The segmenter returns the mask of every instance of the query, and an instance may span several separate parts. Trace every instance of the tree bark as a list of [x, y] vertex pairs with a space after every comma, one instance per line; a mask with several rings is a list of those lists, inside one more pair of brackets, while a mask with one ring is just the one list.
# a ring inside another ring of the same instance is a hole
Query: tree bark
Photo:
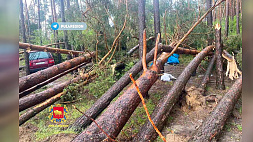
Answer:
[[25, 1], [25, 5], [26, 13], [27, 27], [28, 25], [27, 30], [27, 32], [26, 30], [28, 37], [28, 41], [30, 44], [30, 23], [29, 12], [27, 7], [27, 3], [26, 0]]
[[237, 20], [236, 18], [236, 24], [237, 34], [240, 34], [240, 27], [239, 23], [240, 19], [239, 12], [239, 0], [236, 0], [236, 16]]
[[[180, 95], [189, 79], [190, 79], [192, 73], [198, 66], [207, 54], [212, 50], [214, 46], [208, 46], [198, 54], [197, 55], [187, 66], [180, 75], [174, 83], [172, 87], [169, 91], [167, 95], [162, 98], [159, 102], [159, 103], [154, 110], [151, 116], [151, 118], [155, 124], [157, 128], [161, 131], [163, 128], [169, 114], [171, 110], [174, 105], [178, 100]], [[141, 128], [139, 132], [135, 137], [133, 141], [136, 142], [145, 142], [150, 140], [151, 141], [157, 138], [157, 134], [155, 130], [149, 121], [147, 120], [146, 122]]]
[[19, 92], [21, 92], [31, 87], [48, 79], [52, 77], [69, 69], [81, 64], [82, 63], [86, 62], [90, 62], [90, 59], [91, 55], [89, 54], [85, 55], [87, 56], [82, 56], [69, 60], [66, 61], [62, 63], [37, 72], [27, 76], [25, 76], [19, 79]]
[[[154, 23], [155, 37], [156, 40], [157, 36], [159, 32], [161, 35], [160, 29], [160, 19], [159, 4], [159, 0], [153, 0], [154, 14]], [[161, 37], [160, 35], [159, 44], [161, 41]]]
[[[53, 0], [51, 0], [51, 5], [52, 19], [53, 22], [57, 22], [57, 17], [55, 7], [55, 1]], [[54, 34], [54, 39], [55, 43], [59, 43], [58, 36], [58, 31], [57, 30], [53, 30]], [[58, 64], [62, 62], [62, 57], [60, 53], [57, 53], [57, 60], [58, 58], [57, 62]], [[60, 49], [60, 48], [59, 44], [56, 44], [56, 48]]]
[[[129, 72], [130, 74], [131, 72], [133, 77], [137, 75], [142, 69], [142, 65], [141, 58], [137, 63], [114, 84], [111, 88], [107, 90], [108, 91], [96, 101], [91, 107], [91, 108], [86, 111], [85, 114], [95, 119], [110, 103], [124, 88], [124, 87], [128, 85], [131, 81], [129, 77]], [[92, 121], [84, 116], [79, 117], [70, 127], [74, 129], [75, 131], [79, 131], [88, 126]], [[182, 48], [178, 48], [176, 52], [176, 53], [180, 54], [185, 53], [193, 55], [195, 55], [199, 53], [199, 51], [195, 50], [184, 49]], [[162, 52], [169, 52], [173, 50], [173, 47], [172, 47], [168, 45], [161, 45], [161, 43], [158, 47], [158, 54]], [[156, 49], [152, 49], [147, 55], [146, 57], [146, 61], [147, 63], [151, 61], [154, 57], [154, 50]]]
[[84, 80], [88, 78], [89, 77], [89, 73], [88, 75], [87, 73], [82, 76], [79, 76], [70, 80], [64, 82], [46, 90], [38, 93], [29, 95], [30, 96], [24, 97], [19, 99], [19, 112], [20, 112], [24, 110], [42, 102], [49, 98], [50, 98], [63, 91], [63, 89], [72, 83], [75, 83], [82, 79]]
[[229, 28], [229, 0], [226, 0], [226, 15], [225, 28], [225, 36], [227, 37], [228, 36]]
[[241, 95], [242, 89], [242, 75], [233, 85], [229, 90], [223, 97], [214, 110], [210, 115], [210, 116], [206, 118], [206, 119], [198, 129], [194, 135], [189, 141], [190, 142], [195, 142], [212, 141], [213, 138], [220, 133], [223, 128], [226, 121], [230, 115], [236, 103], [237, 102]]
[[[207, 24], [211, 29], [213, 24], [213, 19], [212, 21], [213, 17], [212, 12], [208, 13], [208, 15], [206, 16], [207, 20]], [[212, 0], [206, 0], [206, 10], [209, 10], [212, 6]], [[212, 37], [208, 35], [208, 45], [212, 45]]]
[[198, 88], [202, 89], [203, 91], [202, 90], [202, 95], [205, 95], [205, 90], [206, 86], [210, 79], [211, 71], [212, 73], [213, 66], [216, 60], [215, 54], [210, 61], [208, 67], [204, 76], [201, 83], [199, 84]]
[[[65, 49], [70, 50], [71, 50], [71, 48], [68, 44], [68, 39], [67, 30], [64, 30], [64, 35]], [[61, 4], [61, 14], [62, 22], [66, 22], [65, 18], [64, 9], [64, 1], [62, 0], [60, 0]], [[68, 55], [67, 58], [68, 60], [72, 58], [71, 55]]]
[[34, 45], [27, 43], [23, 43], [19, 42], [19, 48], [32, 50], [36, 50], [40, 51], [49, 52], [58, 53], [67, 54], [80, 55], [85, 54], [85, 52], [79, 51], [70, 50], [62, 49], [55, 48], [44, 46]]
[[216, 24], [215, 31], [216, 31], [215, 38], [216, 38], [215, 47], [216, 64], [216, 88], [221, 90], [225, 90], [224, 78], [223, 67], [222, 57], [222, 53], [223, 47], [222, 49], [221, 34], [221, 28], [219, 24]]
[[[40, 31], [41, 27], [40, 20], [41, 22], [40, 17], [40, 0], [37, 0], [38, 12], [38, 28]], [[39, 32], [40, 36], [40, 43], [42, 46], [42, 40], [41, 36], [42, 36], [41, 32]]]
[[88, 63], [86, 62], [83, 63], [72, 68], [56, 75], [57, 76], [53, 76], [53, 77], [48, 79], [45, 81], [35, 85], [35, 86], [32, 87], [27, 89], [28, 90], [23, 91], [20, 93], [19, 94], [19, 98], [21, 98], [40, 88], [46, 85], [51, 82], [52, 82], [57, 79], [67, 74], [68, 73], [69, 73], [85, 65], [86, 64]]
[[138, 19], [139, 25], [138, 23], [139, 27], [139, 59], [143, 58], [142, 57], [143, 49], [143, 32], [146, 27], [145, 22], [145, 0], [138, 0]]
[[[25, 27], [23, 9], [23, 2], [22, 0], [18, 1], [20, 2], [20, 14], [21, 22], [22, 38], [23, 42], [26, 42]], [[24, 49], [25, 66], [26, 75], [29, 75], [30, 74], [29, 63], [29, 53], [26, 52], [26, 49]]]
[[66, 5], [68, 11], [70, 7], [70, 0], [66, 0]]

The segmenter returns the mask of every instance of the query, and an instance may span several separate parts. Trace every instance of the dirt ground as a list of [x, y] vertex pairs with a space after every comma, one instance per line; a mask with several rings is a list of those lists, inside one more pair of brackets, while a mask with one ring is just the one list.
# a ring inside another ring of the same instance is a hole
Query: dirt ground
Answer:
[[[181, 100], [173, 108], [170, 114], [168, 122], [161, 133], [166, 137], [167, 141], [172, 142], [183, 142], [187, 140], [200, 125], [215, 107], [219, 100], [216, 102], [212, 102], [208, 103], [205, 107], [198, 107], [198, 109], [193, 110], [185, 107], [185, 97], [181, 97]], [[228, 120], [225, 126], [220, 135], [215, 138], [219, 142], [229, 142], [242, 141], [242, 133], [241, 129], [242, 121], [241, 114], [239, 111], [242, 105], [240, 98], [236, 105], [233, 113]], [[153, 95], [159, 92], [160, 96], [161, 97], [166, 94], [173, 84], [173, 82], [163, 82], [159, 78], [151, 88], [149, 92], [149, 97], [155, 105], [158, 103], [159, 99]], [[27, 123], [20, 127], [19, 128], [19, 138], [21, 142], [36, 141], [35, 135], [34, 134], [39, 128], [29, 123]], [[226, 76], [225, 80], [226, 90], [220, 91], [215, 89], [215, 74], [212, 74], [211, 79], [208, 85], [206, 93], [208, 95], [214, 95], [222, 97], [228, 90], [234, 81], [229, 80]], [[61, 133], [49, 137], [42, 141], [59, 142], [67, 142], [72, 140], [77, 134], [67, 134]], [[186, 88], [190, 88], [192, 86], [197, 86], [203, 77], [204, 71], [198, 68], [196, 75], [191, 77], [186, 86]], [[165, 72], [169, 73], [177, 78], [183, 70], [185, 66], [183, 65], [176, 66], [165, 66]], [[57, 80], [47, 85], [52, 86], [60, 81], [63, 81], [72, 76], [70, 74], [68, 77]], [[126, 137], [122, 133], [118, 136], [118, 140], [123, 141], [127, 141]], [[136, 114], [134, 114], [130, 117], [136, 117]], [[129, 131], [134, 131], [135, 128], [133, 128]], [[138, 106], [142, 108], [142, 103]], [[160, 142], [160, 139], [155, 140]], [[134, 136], [134, 134], [130, 137]]]

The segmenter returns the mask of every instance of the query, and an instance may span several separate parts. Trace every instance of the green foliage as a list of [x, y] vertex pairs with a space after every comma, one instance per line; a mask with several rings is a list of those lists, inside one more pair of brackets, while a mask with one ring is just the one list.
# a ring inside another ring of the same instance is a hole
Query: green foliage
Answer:
[[237, 125], [238, 130], [241, 131], [242, 131], [242, 125]]
[[226, 38], [228, 39], [224, 39], [223, 42], [226, 50], [231, 53], [232, 52], [238, 52], [242, 46], [242, 35], [230, 35]]
[[98, 68], [97, 73], [98, 77], [91, 83], [88, 84], [90, 85], [85, 86], [84, 89], [87, 89], [89, 92], [89, 94], [95, 96], [97, 98], [98, 98], [102, 95], [115, 83], [114, 76], [112, 73], [113, 72], [109, 69], [105, 70], [99, 70]]
[[77, 87], [79, 85], [77, 83], [73, 83], [69, 85], [65, 88], [64, 87], [64, 91], [68, 92], [66, 94], [66, 95], [61, 96], [61, 100], [64, 102], [67, 101], [71, 101], [76, 100], [78, 94], [78, 90], [79, 91]]
[[195, 56], [189, 55], [180, 55], [179, 60], [180, 64], [182, 64], [186, 65], [191, 62], [194, 57]]
[[[124, 127], [122, 131], [123, 131], [128, 135], [133, 135], [137, 134], [140, 128], [148, 119], [145, 111], [142, 105], [138, 107], [137, 107], [132, 116], [129, 120]], [[153, 103], [151, 99], [145, 101], [147, 108], [150, 114], [154, 109], [155, 107], [154, 101]]]

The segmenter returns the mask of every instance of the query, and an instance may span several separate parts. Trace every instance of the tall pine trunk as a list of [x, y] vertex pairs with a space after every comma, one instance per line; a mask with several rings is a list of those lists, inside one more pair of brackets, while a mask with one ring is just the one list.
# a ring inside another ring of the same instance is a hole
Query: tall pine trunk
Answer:
[[[21, 24], [22, 34], [22, 38], [23, 42], [26, 42], [25, 28], [25, 24], [23, 10], [23, 4], [22, 0], [20, 0], [20, 12]], [[25, 67], [26, 75], [29, 75], [30, 74], [29, 63], [29, 53], [26, 52], [26, 49], [24, 49], [25, 63]]]
[[24, 1], [25, 3], [26, 14], [27, 26], [27, 32], [26, 30], [28, 37], [27, 36], [28, 39], [28, 43], [30, 43], [30, 21], [29, 14], [27, 6], [27, 4], [26, 0]]
[[240, 21], [239, 10], [240, 9], [239, 6], [239, 0], [236, 0], [236, 22], [237, 34], [240, 34], [240, 30], [239, 21]]
[[[158, 34], [158, 33], [162, 33], [160, 31], [160, 20], [159, 5], [159, 0], [153, 0], [154, 12], [154, 24], [155, 36], [155, 40]], [[159, 41], [160, 43], [161, 41], [161, 35]]]
[[[53, 22], [57, 22], [57, 16], [55, 8], [55, 1], [53, 0], [51, 0], [51, 5], [52, 19]], [[59, 43], [58, 36], [58, 31], [56, 30], [54, 30], [54, 39], [55, 43]], [[58, 58], [57, 63], [61, 63], [62, 61], [62, 57], [60, 53], [57, 53], [57, 60]], [[56, 48], [60, 48], [60, 45], [58, 44], [56, 44]]]
[[229, 0], [226, 0], [226, 15], [225, 28], [225, 36], [227, 37], [228, 36], [229, 28]]
[[[211, 28], [213, 24], [212, 13], [211, 11], [210, 13], [208, 13], [207, 17], [206, 15], [207, 19], [207, 25]], [[206, 9], [209, 10], [211, 8], [212, 4], [212, 0], [206, 0]], [[212, 38], [209, 34], [208, 39], [208, 45], [211, 45], [212, 43]]]
[[[68, 37], [67, 32], [68, 31], [64, 30], [64, 35], [65, 49], [70, 50], [71, 50], [71, 48], [68, 44]], [[66, 22], [65, 18], [64, 9], [64, 1], [62, 0], [60, 0], [61, 4], [61, 14], [62, 22]], [[72, 58], [71, 55], [68, 55], [67, 58], [68, 60]]]
[[138, 17], [139, 25], [138, 23], [139, 27], [139, 56], [140, 60], [142, 58], [143, 50], [143, 32], [146, 26], [145, 23], [145, 0], [138, 0]]
[[[41, 23], [40, 16], [40, 0], [37, 0], [38, 12], [38, 30], [42, 29], [41, 28], [41, 24], [40, 21]], [[40, 45], [42, 45], [42, 40], [41, 35], [42, 37], [41, 31], [39, 32], [40, 38]]]

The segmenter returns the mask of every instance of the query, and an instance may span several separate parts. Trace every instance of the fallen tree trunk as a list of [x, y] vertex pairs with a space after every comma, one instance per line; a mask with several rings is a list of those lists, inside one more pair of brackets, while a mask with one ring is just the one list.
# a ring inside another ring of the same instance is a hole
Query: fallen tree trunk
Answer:
[[66, 54], [79, 55], [83, 55], [87, 53], [80, 51], [69, 50], [65, 49], [54, 48], [45, 46], [34, 45], [27, 43], [23, 43], [19, 42], [19, 48], [24, 49], [31, 50], [35, 50], [47, 52], [58, 53]]
[[[22, 114], [19, 118], [19, 126], [23, 124], [31, 118], [38, 114], [40, 112], [45, 109], [51, 105], [52, 105], [57, 101], [61, 99], [61, 96], [65, 95], [67, 92], [68, 91], [64, 91], [60, 93], [59, 93], [56, 95], [52, 97], [40, 104], [39, 104], [26, 112], [27, 113]], [[89, 83], [90, 80], [88, 78], [87, 80], [83, 82], [81, 86], [85, 85], [85, 84]]]
[[90, 62], [92, 60], [90, 59], [93, 55], [94, 57], [94, 54], [86, 54], [85, 56], [81, 56], [70, 60], [68, 60], [64, 62], [53, 66], [43, 70], [37, 72], [23, 77], [19, 79], [19, 92], [21, 92], [31, 87], [48, 79], [52, 77], [69, 69], [81, 64], [82, 63], [86, 62]]
[[[129, 77], [129, 73], [133, 73], [132, 74], [133, 77], [137, 75], [142, 69], [142, 61], [140, 60], [126, 73], [107, 91], [91, 106], [91, 108], [84, 113], [94, 119], [103, 111], [118, 94], [122, 91], [124, 87], [128, 85], [131, 81]], [[92, 121], [84, 115], [83, 115], [77, 119], [70, 127], [76, 131], [79, 131], [88, 126]], [[197, 50], [192, 50], [181, 48], [179, 47], [176, 52], [176, 53], [181, 54], [188, 54], [195, 55], [199, 53], [199, 51]], [[173, 46], [159, 44], [158, 49], [158, 53], [165, 52], [169, 52], [173, 50]], [[146, 61], [147, 63], [151, 61], [154, 57], [154, 50], [156, 49], [152, 49], [146, 56]]]
[[[128, 51], [127, 54], [130, 55], [139, 48], [139, 44], [135, 46]], [[151, 37], [147, 39], [147, 41], [152, 40], [156, 37]]]
[[29, 95], [25, 97], [19, 99], [19, 112], [23, 111], [24, 110], [42, 102], [49, 98], [50, 98], [56, 95], [57, 94], [62, 92], [65, 87], [72, 83], [76, 83], [77, 82], [81, 79], [87, 79], [88, 76], [89, 78], [89, 74], [87, 73], [82, 76], [79, 76], [68, 81], [66, 81], [60, 84], [46, 90], [38, 93]]
[[51, 82], [52, 82], [57, 79], [67, 74], [68, 73], [69, 73], [85, 65], [86, 64], [88, 63], [86, 62], [84, 63], [83, 63], [70, 69], [63, 72], [49, 79], [34, 86], [20, 93], [19, 94], [19, 98], [21, 98], [40, 88]]
[[191, 142], [196, 142], [211, 141], [215, 136], [219, 134], [223, 127], [227, 119], [230, 115], [238, 99], [240, 98], [242, 89], [242, 75], [233, 85], [229, 90], [223, 97], [214, 110], [210, 115], [202, 124], [197, 130], [193, 137], [188, 141]]
[[[197, 67], [207, 54], [211, 51], [214, 46], [208, 46], [198, 54], [197, 55], [188, 65], [174, 83], [172, 87], [169, 91], [167, 95], [164, 96], [156, 107], [151, 116], [151, 118], [158, 129], [161, 131], [163, 128], [171, 109], [178, 100], [180, 95], [189, 79], [190, 79], [192, 73]], [[138, 142], [145, 142], [150, 140], [151, 141], [155, 139], [156, 139], [157, 135], [154, 128], [153, 127], [149, 121], [147, 120], [146, 122], [141, 128], [139, 132], [135, 137], [133, 141]]]
[[208, 67], [204, 76], [201, 83], [199, 84], [198, 89], [199, 87], [202, 91], [201, 90], [203, 96], [204, 94], [205, 96], [205, 90], [206, 86], [210, 79], [210, 77], [213, 67], [214, 64], [216, 59], [215, 55], [214, 55], [209, 63]]
[[[134, 84], [132, 84], [117, 100], [106, 109], [104, 113], [103, 113], [96, 119], [96, 123], [112, 138], [116, 138], [119, 133], [134, 111], [139, 104], [141, 100], [136, 89]], [[157, 61], [157, 64], [154, 63], [149, 70], [144, 71], [142, 75], [136, 80], [136, 82], [142, 94], [147, 94], [148, 91], [158, 78], [158, 74], [160, 70], [166, 61], [167, 60], [166, 56], [170, 53], [167, 53], [163, 52], [160, 56]], [[82, 141], [102, 141], [108, 137], [99, 129], [95, 123], [92, 123], [86, 130], [78, 135], [73, 141], [73, 142]]]

